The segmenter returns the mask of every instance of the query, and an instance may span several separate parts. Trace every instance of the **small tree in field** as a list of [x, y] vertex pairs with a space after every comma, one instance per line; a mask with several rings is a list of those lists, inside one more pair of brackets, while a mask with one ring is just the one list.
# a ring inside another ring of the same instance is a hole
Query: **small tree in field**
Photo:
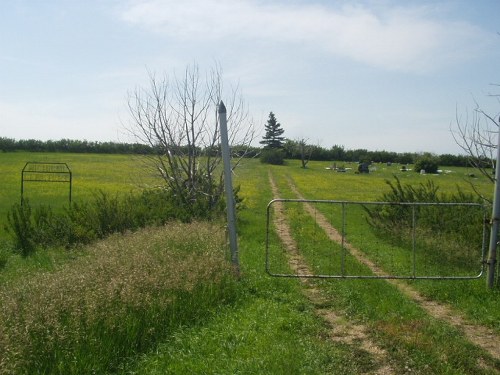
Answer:
[[307, 144], [305, 139], [303, 138], [297, 141], [298, 145], [301, 159], [301, 164], [303, 169], [307, 168], [307, 165], [312, 155], [313, 147]]
[[438, 158], [429, 153], [425, 153], [416, 160], [414, 168], [415, 172], [419, 172], [423, 170], [427, 173], [437, 173], [439, 167], [438, 164]]
[[305, 169], [308, 163], [311, 158], [314, 148], [314, 146], [307, 144], [307, 139], [303, 138], [298, 139], [294, 140], [287, 139], [283, 147], [285, 154], [287, 158], [297, 159], [300, 158], [301, 162], [301, 167]]
[[268, 121], [265, 125], [265, 130], [266, 132], [259, 144], [263, 144], [265, 149], [283, 149], [283, 142], [285, 141], [285, 137], [283, 137], [284, 130], [279, 122], [277, 122], [276, 118], [273, 112], [270, 112]]
[[262, 163], [266, 163], [271, 164], [280, 165], [284, 164], [285, 153], [283, 149], [283, 145], [285, 138], [281, 136], [284, 132], [284, 129], [281, 128], [281, 124], [277, 122], [276, 118], [273, 112], [270, 112], [268, 121], [265, 125], [265, 130], [266, 132], [260, 144], [264, 144], [264, 150], [262, 151], [260, 159]]
[[[164, 181], [174, 201], [178, 207], [186, 212], [187, 217], [200, 216], [210, 216], [213, 211], [220, 210], [223, 199], [223, 170], [219, 167], [222, 161], [220, 146], [220, 133], [217, 107], [223, 96], [223, 86], [221, 69], [217, 66], [203, 77], [197, 65], [186, 67], [183, 76], [170, 79], [166, 76], [160, 79], [151, 74], [149, 78], [149, 87], [136, 89], [129, 97], [128, 105], [132, 120], [131, 132], [142, 143], [146, 143], [158, 151], [157, 155], [149, 157], [149, 164]], [[243, 157], [242, 147], [249, 147], [253, 137], [253, 128], [242, 100], [238, 92], [234, 90], [223, 97], [226, 105], [230, 144], [239, 145], [239, 158]]]

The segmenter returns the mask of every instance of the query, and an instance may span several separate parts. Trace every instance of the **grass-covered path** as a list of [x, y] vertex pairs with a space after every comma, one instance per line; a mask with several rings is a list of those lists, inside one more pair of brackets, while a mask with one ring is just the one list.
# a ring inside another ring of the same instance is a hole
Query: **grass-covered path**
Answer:
[[[376, 368], [370, 370], [371, 374], [385, 375], [396, 374], [389, 361], [387, 352], [370, 338], [368, 328], [362, 324], [344, 319], [341, 315], [331, 309], [323, 307], [327, 302], [327, 298], [316, 285], [307, 278], [301, 278], [304, 293], [315, 309], [315, 313], [324, 320], [328, 329], [328, 333], [327, 338], [335, 342], [350, 346], [356, 346], [370, 355], [376, 364]], [[277, 202], [273, 205], [274, 211], [274, 226], [280, 240], [286, 248], [288, 261], [291, 269], [295, 274], [312, 274], [305, 260], [300, 253], [284, 214], [284, 208], [282, 202]], [[275, 182], [271, 173], [269, 173], [269, 181], [274, 197], [279, 197], [279, 192]], [[308, 209], [313, 207], [305, 205]]]
[[[488, 352], [495, 360], [500, 360], [500, 336], [494, 330], [484, 326], [476, 324], [470, 321], [459, 312], [453, 309], [448, 305], [435, 301], [427, 299], [415, 289], [408, 284], [396, 279], [388, 279], [387, 281], [393, 284], [403, 293], [421, 306], [430, 315], [437, 319], [442, 320], [462, 331], [467, 338], [473, 343]], [[324, 230], [332, 241], [340, 243], [342, 240], [340, 233], [333, 227], [325, 216], [311, 205], [305, 203], [305, 211], [311, 216], [315, 218], [318, 223]], [[348, 243], [344, 244], [351, 254], [360, 262], [364, 264], [377, 276], [388, 274], [376, 265], [357, 248]], [[304, 198], [297, 187], [291, 180], [287, 180], [291, 189], [299, 200]]]
[[[305, 285], [313, 283], [319, 287], [322, 300], [321, 310], [323, 315], [325, 306], [336, 316], [349, 317], [350, 324], [355, 326], [361, 322], [366, 342], [372, 342], [388, 355], [372, 355], [379, 371], [394, 371], [398, 373], [498, 373], [500, 369], [498, 338], [498, 334], [494, 329], [468, 319], [465, 314], [452, 306], [430, 297], [408, 283], [396, 280], [357, 280], [315, 281], [308, 279]], [[273, 188], [274, 198], [283, 197], [305, 199], [297, 187], [286, 173], [281, 174], [279, 170], [274, 177], [270, 176], [270, 183]], [[340, 235], [325, 217], [311, 205], [303, 204], [302, 221], [299, 225], [303, 225], [304, 216], [308, 216], [311, 221], [322, 227], [329, 241], [339, 241]], [[361, 265], [369, 269], [375, 274], [386, 274], [363, 253], [351, 244], [346, 244], [346, 248]], [[307, 258], [292, 250], [291, 263], [302, 261], [300, 273], [307, 273]], [[286, 247], [295, 249], [293, 230], [280, 229], [288, 233], [279, 237], [284, 242], [288, 242]], [[287, 227], [282, 217], [279, 227]], [[439, 288], [444, 285], [438, 282], [434, 287]], [[294, 216], [287, 218], [293, 222]], [[280, 209], [285, 215], [287, 210]], [[350, 340], [346, 334], [346, 343]]]

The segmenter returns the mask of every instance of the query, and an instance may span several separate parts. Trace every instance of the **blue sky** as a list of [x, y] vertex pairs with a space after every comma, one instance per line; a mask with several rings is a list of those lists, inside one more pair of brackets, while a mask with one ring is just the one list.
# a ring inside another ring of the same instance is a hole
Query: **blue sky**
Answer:
[[311, 143], [326, 147], [342, 145], [347, 149], [362, 148], [403, 152], [460, 153], [451, 133], [457, 113], [462, 116], [474, 109], [476, 100], [486, 112], [496, 116], [500, 113], [500, 102], [488, 94], [500, 94], [500, 72], [500, 0], [393, 1], [389, 0], [342, 1], [298, 0], [120, 0], [5, 0], [0, 3], [0, 136], [18, 139], [34, 138], [44, 140], [65, 138], [104, 141], [130, 141], [124, 129], [128, 121], [127, 94], [137, 86], [147, 85], [148, 71], [172, 74], [195, 62], [202, 68], [210, 68], [216, 61], [222, 67], [225, 84], [239, 86], [258, 130], [263, 129], [269, 112], [273, 111], [285, 130], [285, 136], [292, 139], [306, 138]]

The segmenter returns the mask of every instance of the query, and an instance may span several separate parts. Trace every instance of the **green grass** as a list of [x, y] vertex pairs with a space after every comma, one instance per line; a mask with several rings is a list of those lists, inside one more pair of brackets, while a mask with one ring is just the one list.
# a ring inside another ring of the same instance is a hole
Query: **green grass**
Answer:
[[275, 167], [275, 171], [281, 171], [290, 176], [301, 187], [301, 191], [306, 198], [358, 201], [372, 201], [379, 197], [383, 191], [387, 190], [386, 180], [393, 180], [393, 176], [398, 176], [403, 184], [418, 184], [430, 180], [434, 181], [442, 192], [456, 192], [456, 187], [460, 186], [465, 191], [472, 191], [470, 183], [474, 184], [479, 191], [487, 197], [491, 197], [493, 192], [493, 185], [484, 177], [476, 174], [476, 178], [467, 177], [471, 170], [463, 167], [442, 167], [452, 172], [435, 175], [421, 175], [413, 171], [401, 172], [399, 165], [395, 164], [388, 166], [384, 164], [373, 164], [375, 170], [368, 174], [355, 174], [354, 170], [357, 164], [353, 163], [344, 165], [354, 168], [345, 174], [324, 169], [332, 164], [328, 162], [310, 162], [307, 169], [300, 168], [300, 161], [287, 161], [287, 167], [280, 169]]
[[[115, 235], [85, 250], [85, 254], [50, 269], [45, 268], [19, 279], [12, 279], [0, 286], [0, 373], [61, 374], [104, 373], [118, 371], [127, 359], [151, 348], [159, 341], [172, 334], [178, 326], [194, 324], [213, 313], [214, 309], [234, 299], [236, 290], [232, 272], [226, 257], [223, 232], [217, 224], [194, 223], [155, 228], [121, 236]], [[192, 233], [188, 238], [184, 237], [186, 232]]]
[[[141, 374], [187, 373], [206, 374], [254, 374], [258, 373], [291, 374], [357, 374], [361, 372], [368, 372], [374, 368], [373, 359], [359, 347], [326, 341], [326, 326], [314, 313], [311, 305], [302, 294], [298, 280], [270, 278], [264, 271], [265, 230], [263, 225], [267, 203], [272, 197], [267, 178], [267, 167], [252, 162], [243, 164], [236, 172], [236, 181], [240, 185], [246, 209], [240, 213], [238, 222], [240, 259], [242, 268], [241, 293], [235, 304], [221, 310], [215, 319], [201, 326], [187, 327], [159, 346], [154, 352], [147, 355], [128, 373]], [[274, 256], [273, 261], [286, 269], [286, 260], [283, 253]]]
[[[271, 199], [267, 178], [267, 167], [259, 165], [248, 165], [237, 172], [248, 210], [241, 213], [239, 223], [239, 237], [245, 292], [243, 301], [205, 326], [189, 328], [172, 341], [162, 344], [156, 353], [146, 356], [140, 364], [137, 373], [256, 373], [355, 373], [373, 371], [376, 367], [370, 355], [355, 345], [351, 346], [317, 341], [326, 327], [302, 324], [308, 320], [302, 320], [301, 329], [293, 329], [299, 334], [286, 336], [277, 328], [281, 317], [286, 317], [287, 321], [295, 322], [293, 312], [299, 298], [297, 280], [268, 278], [263, 274], [264, 266], [263, 251], [265, 242], [264, 232], [265, 203]], [[408, 371], [425, 374], [472, 374], [492, 373], [496, 371], [480, 368], [479, 361], [498, 368], [498, 364], [469, 342], [455, 329], [430, 317], [417, 305], [405, 297], [394, 287], [382, 280], [361, 281], [357, 280], [317, 282], [319, 286], [330, 296], [331, 306], [343, 312], [348, 319], [364, 322], [370, 327], [373, 338], [389, 351], [392, 365], [401, 373]], [[317, 253], [317, 248], [331, 245], [315, 233], [316, 243], [306, 243], [316, 257], [315, 262], [321, 267], [322, 255]], [[292, 174], [295, 179], [311, 171], [296, 170], [286, 167], [270, 167], [277, 174]], [[282, 252], [273, 250], [271, 263], [281, 270], [287, 269]], [[301, 224], [293, 219], [299, 217], [303, 224], [304, 219], [300, 212], [289, 212], [292, 223], [299, 230]], [[298, 305], [302, 314], [311, 314], [311, 306], [306, 300]], [[368, 274], [366, 267], [351, 261], [352, 270]], [[311, 188], [322, 184], [321, 180], [307, 181], [306, 185]], [[292, 197], [283, 180], [281, 186], [285, 197]], [[308, 348], [312, 348], [316, 355], [315, 360]], [[382, 179], [378, 184], [382, 189], [385, 185]], [[275, 235], [271, 233], [273, 243], [277, 242]], [[308, 223], [308, 228], [313, 228], [313, 223]], [[286, 366], [281, 358], [286, 358]], [[357, 178], [364, 176], [347, 176]], [[266, 350], [260, 349], [263, 344]]]
[[187, 328], [180, 331], [169, 341], [159, 346], [157, 354], [148, 356], [138, 364], [137, 374], [183, 374], [187, 373], [200, 374], [286, 374], [323, 373], [355, 374], [372, 369], [371, 361], [359, 351], [353, 350], [346, 345], [325, 345], [321, 339], [321, 325], [307, 309], [307, 304], [290, 301], [288, 308], [285, 301], [271, 301], [267, 298], [247, 296], [247, 302], [220, 312], [217, 317], [205, 325]]
[[[7, 213], [14, 203], [21, 202], [21, 172], [26, 162], [32, 161], [41, 162], [66, 162], [72, 171], [72, 198], [75, 202], [87, 200], [99, 190], [112, 194], [119, 192], [125, 192], [136, 191], [144, 186], [160, 184], [158, 180], [144, 164], [141, 157], [125, 155], [74, 154], [56, 153], [39, 153], [16, 152], [12, 153], [0, 153], [0, 163], [1, 167], [0, 182], [3, 191], [0, 197], [0, 238], [8, 237], [3, 229], [5, 225]], [[69, 184], [63, 183], [52, 183], [26, 182], [24, 190], [24, 196], [34, 206], [41, 204], [51, 204], [56, 210], [67, 206], [69, 202]]]
[[[389, 350], [398, 370], [402, 372], [412, 369], [412, 373], [431, 374], [479, 374], [486, 370], [477, 364], [484, 362], [495, 368], [500, 370], [500, 362], [492, 359], [480, 350], [469, 343], [465, 337], [454, 328], [427, 315], [424, 310], [412, 301], [408, 300], [397, 288], [383, 280], [331, 280], [316, 282], [330, 296], [331, 306], [337, 310], [344, 311], [345, 315], [356, 321], [362, 321], [370, 327], [373, 336], [381, 345]], [[295, 227], [295, 238], [310, 267], [317, 267], [319, 272], [329, 269], [331, 260], [327, 255], [317, 253], [324, 249], [331, 248], [331, 244], [324, 234], [316, 232], [314, 219], [308, 216], [299, 206], [294, 206], [288, 214], [292, 227]], [[434, 282], [423, 283], [414, 282], [413, 287], [423, 284], [435, 290], [454, 288], [455, 292], [471, 302], [470, 292], [477, 287], [477, 282], [461, 282], [461, 288], [457, 288], [457, 282]], [[497, 310], [482, 315], [496, 321], [495, 326], [498, 330], [498, 298], [496, 293], [492, 293], [486, 307], [481, 310], [483, 314], [490, 308]], [[348, 271], [362, 275], [372, 274], [368, 268], [352, 259]], [[282, 177], [277, 179], [281, 190], [286, 195], [291, 194], [286, 179]], [[311, 232], [309, 237], [300, 231], [305, 229]], [[370, 246], [371, 242], [365, 238], [364, 246]], [[483, 296], [486, 291], [483, 282], [482, 286]], [[315, 237], [314, 244], [311, 244], [311, 236]], [[487, 320], [482, 320], [482, 324], [487, 324]]]
[[[429, 298], [448, 303], [474, 321], [491, 327], [500, 332], [500, 296], [498, 290], [487, 291], [484, 278], [476, 280], [462, 281], [415, 281], [411, 284]], [[411, 258], [408, 252], [395, 245], [383, 240], [367, 228], [362, 217], [358, 217], [358, 222], [353, 222], [350, 226], [349, 241], [369, 255], [371, 259], [376, 260], [381, 267], [388, 271], [411, 273], [410, 262]], [[276, 174], [291, 177], [303, 195], [311, 199], [331, 199], [327, 187], [330, 183], [330, 176], [319, 168], [315, 170], [303, 171], [297, 168], [275, 169]], [[389, 188], [374, 174], [366, 176], [356, 175], [349, 176], [338, 173], [336, 177], [335, 190], [340, 184], [339, 179], [348, 178], [353, 185], [344, 191], [342, 199], [355, 200], [374, 200]], [[437, 257], [433, 256], [420, 259], [421, 275], [426, 273], [433, 275], [444, 273], [451, 275], [456, 275], [457, 271], [452, 264], [445, 262], [446, 256]], [[456, 175], [438, 176], [421, 176], [417, 174], [408, 176], [406, 183], [422, 183], [422, 178], [449, 177], [446, 184], [439, 184], [440, 191], [447, 192], [455, 192], [457, 184], [465, 190], [470, 188], [469, 184], [463, 181], [461, 174], [465, 173], [465, 169], [456, 169]], [[478, 273], [480, 269], [479, 258], [481, 250], [477, 249], [478, 261], [469, 263], [465, 274], [470, 275]], [[485, 192], [493, 187], [484, 180], [478, 180], [478, 186]], [[292, 193], [283, 180], [282, 189], [286, 197], [293, 197]], [[316, 206], [328, 217], [332, 217], [332, 213], [328, 210], [327, 206]], [[334, 225], [339, 228], [339, 215], [334, 215]], [[362, 191], [369, 185], [374, 191]], [[313, 174], [314, 184], [307, 177]], [[442, 240], [444, 249], [447, 241]], [[355, 185], [355, 178], [361, 179]]]
[[[422, 176], [413, 172], [400, 172], [398, 166], [377, 165], [377, 170], [367, 175], [331, 172], [324, 168], [332, 163], [309, 162], [309, 169], [301, 169], [298, 161], [288, 161], [286, 166], [266, 166], [255, 160], [245, 160], [235, 172], [235, 184], [240, 185], [245, 207], [238, 215], [238, 232], [242, 279], [237, 284], [208, 272], [214, 269], [200, 245], [187, 245], [180, 239], [193, 236], [199, 229], [180, 229], [174, 243], [159, 241], [158, 246], [146, 251], [154, 236], [149, 232], [114, 236], [79, 253], [51, 249], [26, 258], [10, 255], [2, 268], [0, 252], [0, 286], [2, 302], [13, 300], [4, 293], [13, 293], [28, 306], [19, 317], [10, 310], [19, 305], [0, 304], [6, 324], [0, 324], [0, 347], [5, 348], [11, 338], [19, 337], [17, 348], [0, 351], [0, 359], [13, 357], [18, 368], [10, 373], [83, 373], [155, 374], [173, 373], [234, 374], [355, 374], [376, 372], [377, 360], [357, 342], [349, 344], [329, 340], [328, 325], [315, 314], [315, 307], [303, 294], [299, 280], [269, 277], [265, 272], [265, 231], [266, 205], [273, 198], [268, 181], [268, 170], [275, 174], [283, 198], [294, 198], [286, 179], [291, 178], [307, 199], [374, 200], [388, 188], [385, 181], [397, 173], [404, 183], [416, 184], [433, 178], [442, 191], [455, 191], [457, 184], [468, 190], [467, 169], [454, 168], [453, 173], [437, 176]], [[500, 371], [500, 364], [471, 343], [456, 329], [431, 317], [421, 308], [384, 280], [330, 280], [314, 282], [327, 298], [323, 307], [332, 308], [346, 320], [365, 325], [372, 340], [387, 351], [390, 363], [397, 373], [444, 374], [488, 374]], [[26, 160], [68, 162], [74, 173], [74, 198], [82, 201], [99, 189], [112, 193], [134, 190], [145, 184], [158, 183], [148, 171], [128, 156], [14, 153], [0, 155], [6, 171], [0, 178], [6, 187], [6, 194], [0, 198], [0, 210], [6, 213], [12, 203], [18, 200], [20, 171]], [[482, 279], [470, 282], [411, 282], [413, 286], [430, 298], [449, 303], [474, 321], [499, 330], [499, 294], [486, 289]], [[327, 254], [337, 249], [297, 204], [285, 211], [310, 264], [325, 272], [338, 271], [338, 259]], [[355, 220], [349, 226], [349, 240], [386, 267], [391, 258], [397, 268], [405, 260], [380, 256], [388, 243], [373, 235], [357, 235], [362, 223]], [[271, 232], [271, 264], [280, 271], [291, 272], [276, 235]], [[371, 273], [366, 267], [348, 258], [348, 272]], [[23, 339], [21, 325], [31, 321], [35, 340]], [[484, 194], [491, 194], [492, 186], [481, 178], [474, 181]], [[159, 289], [147, 283], [155, 281], [165, 286], [166, 294], [155, 294]], [[203, 244], [217, 230], [199, 233]], [[75, 311], [73, 315], [57, 314], [57, 305], [64, 311]], [[77, 307], [82, 299], [86, 308], [83, 316]], [[326, 209], [325, 214], [335, 222], [337, 215]], [[123, 303], [117, 303], [116, 290], [136, 293], [118, 293]], [[81, 279], [88, 284], [82, 290], [76, 281]], [[178, 277], [181, 270], [195, 278]], [[61, 330], [60, 319], [66, 319], [67, 328]], [[83, 325], [91, 332], [81, 335]], [[164, 254], [172, 251], [175, 261]]]

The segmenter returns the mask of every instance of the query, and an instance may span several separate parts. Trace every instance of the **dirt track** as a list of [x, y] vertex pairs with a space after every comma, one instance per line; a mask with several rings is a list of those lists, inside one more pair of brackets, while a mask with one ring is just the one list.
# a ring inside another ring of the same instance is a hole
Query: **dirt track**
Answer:
[[[420, 305], [427, 313], [435, 318], [445, 321], [459, 330], [473, 343], [486, 351], [495, 359], [500, 359], [500, 336], [493, 330], [483, 326], [475, 324], [469, 321], [460, 313], [452, 309], [451, 307], [438, 302], [427, 299], [416, 290], [412, 288], [407, 284], [399, 280], [389, 279], [387, 281], [393, 284], [405, 295]], [[305, 210], [315, 219], [332, 241], [339, 243], [342, 241], [342, 236], [329, 222], [325, 216], [309, 204], [305, 203]], [[365, 264], [375, 275], [382, 275], [386, 273], [371, 261], [359, 250], [350, 244], [344, 243], [349, 252], [361, 263]], [[300, 199], [305, 199], [290, 179], [288, 182], [295, 195]], [[276, 189], [274, 182], [270, 176], [272, 186]]]
[[[362, 349], [371, 354], [378, 366], [377, 370], [370, 372], [370, 374], [381, 375], [387, 375], [396, 374], [389, 362], [388, 356], [385, 350], [372, 341], [368, 334], [368, 328], [361, 324], [351, 322], [340, 316], [333, 310], [321, 307], [326, 301], [320, 290], [314, 286], [310, 279], [302, 278], [303, 290], [305, 295], [316, 308], [315, 311], [325, 322], [329, 330], [329, 339], [335, 342], [340, 342], [350, 345], [357, 345]], [[299, 274], [310, 274], [308, 267], [298, 251], [297, 245], [292, 237], [290, 228], [283, 214], [283, 205], [280, 201], [273, 205], [274, 209], [274, 224], [279, 237], [286, 249], [290, 267], [295, 272]], [[278, 190], [271, 175], [269, 175], [269, 179], [274, 196], [278, 196]]]

